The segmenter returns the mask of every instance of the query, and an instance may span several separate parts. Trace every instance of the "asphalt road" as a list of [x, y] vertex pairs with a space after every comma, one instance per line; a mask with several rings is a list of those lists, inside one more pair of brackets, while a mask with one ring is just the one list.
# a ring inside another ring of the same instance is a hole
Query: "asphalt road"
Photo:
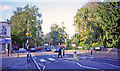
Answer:
[[68, 59], [74, 57], [72, 56], [74, 55], [68, 54], [66, 55], [70, 57], [67, 59], [68, 58], [57, 58], [57, 54], [55, 54], [51, 52], [45, 52], [39, 55], [36, 54], [38, 53], [34, 54], [33, 53], [33, 58], [34, 58], [38, 65], [41, 69], [41, 70], [54, 69], [79, 69], [83, 71], [90, 71], [88, 70], [95, 71], [120, 71], [117, 69], [120, 69], [120, 67], [118, 65], [118, 60], [113, 60], [101, 58], [96, 58], [88, 56], [83, 56], [79, 54], [78, 56], [78, 60], [72, 60]]
[[97, 58], [90, 56], [83, 56], [82, 54], [78, 54], [77, 57], [79, 59], [75, 60], [71, 58], [73, 58], [73, 54], [67, 54], [65, 55], [69, 57], [67, 58], [62, 57], [64, 58], [57, 58], [57, 53], [49, 52], [48, 52], [44, 49], [40, 50], [35, 51], [37, 52], [31, 52], [32, 55], [34, 59], [40, 68], [41, 70], [56, 69], [65, 69], [63, 70], [67, 69], [71, 69], [76, 70], [74, 69], [79, 69], [83, 71], [90, 71], [88, 70], [93, 71], [120, 71], [120, 66], [119, 68], [118, 64], [120, 61], [111, 59], [101, 58]]

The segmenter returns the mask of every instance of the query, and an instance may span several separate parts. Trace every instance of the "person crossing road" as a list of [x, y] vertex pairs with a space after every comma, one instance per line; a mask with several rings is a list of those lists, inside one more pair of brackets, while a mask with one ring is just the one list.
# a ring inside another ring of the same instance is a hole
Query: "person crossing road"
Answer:
[[62, 53], [61, 55], [62, 51], [60, 46], [58, 52], [58, 57], [56, 58], [59, 58], [60, 54], [62, 59]]

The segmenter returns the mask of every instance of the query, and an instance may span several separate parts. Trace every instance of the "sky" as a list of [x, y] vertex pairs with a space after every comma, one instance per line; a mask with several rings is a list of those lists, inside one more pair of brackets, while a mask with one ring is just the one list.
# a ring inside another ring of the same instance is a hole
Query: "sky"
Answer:
[[36, 5], [39, 9], [39, 11], [42, 15], [43, 24], [42, 25], [42, 30], [44, 33], [44, 35], [50, 32], [50, 28], [52, 24], [56, 24], [60, 26], [62, 26], [62, 22], [64, 22], [63, 26], [67, 28], [66, 29], [65, 32], [66, 30], [67, 34], [69, 34], [69, 38], [71, 38], [75, 33], [75, 27], [73, 25], [74, 17], [78, 9], [79, 9], [88, 1], [86, 0], [82, 1], [78, 0], [71, 0], [67, 1], [67, 0], [66, 1], [60, 0], [62, 1], [58, 0], [33, 0], [35, 1], [31, 0], [27, 1], [23, 0], [22, 1], [18, 0], [17, 1], [13, 0], [5, 0], [1, 2], [0, 5], [0, 21], [6, 21], [6, 19], [11, 19], [9, 18], [13, 15], [13, 11], [15, 11], [17, 7], [23, 7], [27, 4], [29, 4], [31, 6]]

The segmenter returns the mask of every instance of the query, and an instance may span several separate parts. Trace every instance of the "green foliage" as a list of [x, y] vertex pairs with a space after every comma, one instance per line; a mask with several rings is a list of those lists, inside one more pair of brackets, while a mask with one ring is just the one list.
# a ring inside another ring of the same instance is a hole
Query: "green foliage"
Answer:
[[93, 47], [98, 47], [103, 45], [103, 42], [99, 42], [99, 40], [97, 43], [93, 44]]
[[48, 43], [52, 45], [58, 45], [58, 43], [64, 43], [64, 42], [63, 38], [58, 37], [64, 33], [65, 34], [67, 33], [64, 31], [65, 27], [64, 26], [62, 31], [62, 28], [57, 25], [58, 24], [53, 24], [51, 27], [51, 31], [47, 34], [45, 35], [44, 40], [45, 43]]
[[[97, 47], [101, 45], [103, 45], [103, 41], [104, 41], [107, 42], [108, 47], [113, 47], [118, 48], [119, 44], [118, 46], [119, 42], [117, 41], [119, 41], [120, 27], [119, 25], [120, 21], [119, 22], [120, 18], [120, 1], [118, 2], [106, 2], [102, 3], [100, 2], [96, 3], [94, 2], [88, 3], [80, 9], [79, 8], [74, 18], [74, 25], [76, 28], [76, 29], [80, 36], [81, 37], [77, 39], [81, 41], [80, 42], [76, 42], [80, 45], [78, 46], [83, 46], [83, 48], [85, 48], [85, 44], [84, 43], [88, 44], [89, 46], [91, 39], [89, 36], [92, 36], [93, 47]], [[105, 39], [106, 36], [107, 40], [107, 41]], [[75, 37], [71, 38], [74, 39], [74, 38]]]
[[[35, 44], [35, 42], [31, 42], [36, 40], [36, 31], [43, 30], [38, 28], [41, 28], [42, 20], [37, 19], [42, 17], [41, 13], [37, 12], [39, 11], [38, 7], [34, 6], [31, 7], [27, 4], [26, 6], [22, 8], [20, 7], [17, 8], [15, 12], [14, 10], [14, 14], [9, 21], [10, 22], [12, 23], [11, 29], [12, 43], [15, 44], [20, 44], [22, 47], [22, 43], [25, 42], [26, 42], [26, 33], [29, 32], [29, 36], [31, 44]], [[29, 30], [26, 29], [29, 27]]]
[[101, 21], [103, 29], [106, 33], [106, 35], [108, 42], [107, 40], [108, 47], [114, 47], [119, 48], [117, 46], [119, 45], [115, 43], [118, 43], [118, 40], [120, 32], [120, 25], [119, 27], [120, 19], [120, 1], [117, 2], [111, 2], [99, 3], [100, 5], [98, 7], [98, 11], [97, 9], [98, 14], [101, 18]]

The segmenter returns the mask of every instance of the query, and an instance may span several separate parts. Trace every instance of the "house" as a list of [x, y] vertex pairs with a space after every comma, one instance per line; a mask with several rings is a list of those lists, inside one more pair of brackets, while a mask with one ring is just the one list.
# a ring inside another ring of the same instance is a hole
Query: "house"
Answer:
[[[4, 52], [9, 54], [8, 51], [9, 51], [10, 53], [11, 45], [11, 23], [7, 22], [1, 22], [0, 20], [0, 52]], [[9, 49], [10, 50], [8, 50], [8, 49]]]

